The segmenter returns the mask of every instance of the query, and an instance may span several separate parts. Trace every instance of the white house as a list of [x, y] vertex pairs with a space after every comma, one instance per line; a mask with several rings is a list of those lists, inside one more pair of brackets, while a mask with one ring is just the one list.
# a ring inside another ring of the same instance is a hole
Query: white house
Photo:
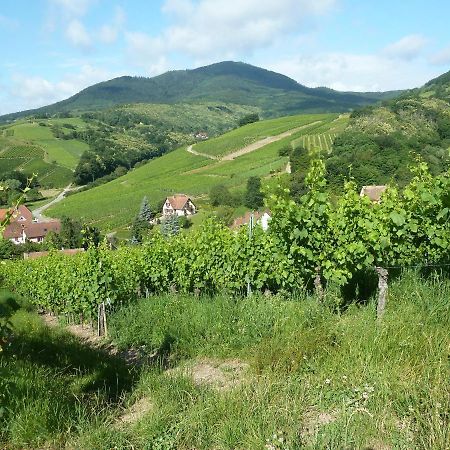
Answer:
[[166, 198], [163, 207], [162, 215], [165, 217], [175, 214], [179, 216], [187, 216], [195, 214], [197, 212], [197, 208], [189, 197], [183, 194], [171, 196]]

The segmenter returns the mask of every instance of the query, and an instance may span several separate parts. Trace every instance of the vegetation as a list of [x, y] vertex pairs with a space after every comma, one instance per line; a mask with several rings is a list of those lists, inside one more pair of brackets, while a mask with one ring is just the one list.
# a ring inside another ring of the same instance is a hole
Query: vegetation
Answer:
[[450, 165], [449, 149], [450, 145], [450, 106], [448, 102], [432, 96], [422, 97], [419, 92], [415, 95], [408, 95], [389, 102], [378, 108], [367, 108], [353, 112], [347, 130], [335, 138], [332, 153], [327, 161], [327, 168], [330, 174], [330, 181], [337, 188], [350, 171], [358, 185], [387, 184], [392, 180], [403, 186], [411, 179], [408, 167], [414, 160], [414, 155], [420, 155], [428, 164], [432, 173], [437, 174], [446, 170]]
[[[266, 145], [255, 151], [228, 161], [218, 161], [201, 156], [188, 153], [184, 148], [177, 149], [129, 172], [125, 176], [85, 192], [78, 192], [49, 209], [48, 214], [55, 218], [65, 215], [93, 224], [106, 231], [130, 225], [134, 218], [131, 204], [137, 210], [142, 199], [147, 194], [156, 206], [169, 195], [177, 193], [185, 193], [194, 199], [209, 194], [213, 186], [220, 184], [226, 186], [234, 198], [242, 197], [249, 177], [258, 176], [264, 179], [263, 184], [267, 182], [267, 177], [285, 172], [288, 158], [279, 154], [279, 149], [297, 139], [304, 133], [313, 133], [316, 126], [321, 134], [326, 127], [335, 128], [336, 115], [311, 115], [290, 117], [250, 124], [204, 143], [197, 144], [193, 147], [200, 152], [219, 154], [232, 152], [239, 149], [249, 141], [253, 142], [270, 135], [274, 135], [306, 125], [310, 126], [280, 140]], [[321, 121], [315, 125], [311, 124]]]
[[43, 117], [57, 113], [88, 111], [110, 107], [120, 104], [143, 103], [169, 104], [207, 102], [230, 103], [256, 107], [262, 111], [265, 117], [303, 113], [336, 112], [348, 111], [358, 106], [372, 104], [384, 98], [393, 98], [398, 92], [376, 93], [345, 93], [322, 88], [308, 88], [283, 75], [246, 64], [231, 62], [222, 62], [191, 70], [171, 71], [153, 78], [135, 77], [127, 76], [96, 84], [61, 102], [38, 109], [2, 116], [0, 120], [5, 121], [34, 114]]
[[173, 289], [183, 292], [200, 292], [210, 294], [226, 291], [235, 294], [244, 293], [249, 284], [255, 291], [292, 292], [312, 286], [313, 281], [318, 289], [323, 282], [335, 282], [349, 289], [357, 288], [357, 276], [374, 267], [407, 266], [421, 264], [448, 264], [450, 260], [450, 208], [449, 199], [450, 173], [432, 177], [422, 161], [414, 170], [414, 177], [402, 194], [393, 185], [388, 189], [380, 204], [372, 204], [367, 197], [360, 197], [354, 182], [347, 182], [342, 195], [335, 204], [331, 203], [327, 192], [323, 161], [313, 160], [306, 182], [308, 190], [296, 203], [288, 197], [288, 192], [282, 190], [271, 196], [268, 204], [273, 214], [267, 234], [259, 226], [251, 236], [244, 229], [237, 233], [209, 219], [197, 230], [188, 235], [180, 234], [176, 216], [163, 223], [163, 237], [158, 233], [153, 234], [147, 244], [141, 247], [125, 247], [113, 252], [103, 247], [90, 248], [87, 252], [70, 257], [56, 253], [37, 260], [11, 263], [2, 268], [5, 284], [22, 295], [28, 295], [39, 306], [55, 312], [82, 313], [86, 315], [96, 314], [98, 304], [108, 299], [111, 304], [125, 301], [138, 292], [161, 293]]
[[[373, 301], [336, 312], [335, 305], [345, 301], [332, 289], [328, 289], [323, 303], [303, 293], [294, 298], [257, 296], [239, 300], [224, 296], [212, 298], [166, 295], [142, 299], [110, 315], [110, 333], [120, 348], [139, 347], [147, 354], [156, 353], [160, 357], [139, 369], [128, 368], [118, 359], [85, 346], [76, 338], [59, 329], [49, 329], [32, 313], [22, 309], [11, 316], [14, 338], [0, 357], [0, 442], [8, 448], [39, 448], [62, 447], [98, 450], [113, 448], [194, 448], [203, 449], [256, 448], [353, 448], [444, 449], [448, 440], [447, 413], [449, 406], [447, 346], [450, 288], [446, 278], [424, 277], [418, 272], [411, 272], [392, 282], [388, 309], [381, 325], [374, 322]], [[202, 370], [209, 370], [209, 379], [201, 379]]]
[[246, 206], [252, 210], [256, 210], [263, 206], [264, 202], [264, 198], [263, 194], [261, 190], [261, 179], [258, 177], [250, 177], [247, 182], [247, 189], [245, 195], [244, 201]]

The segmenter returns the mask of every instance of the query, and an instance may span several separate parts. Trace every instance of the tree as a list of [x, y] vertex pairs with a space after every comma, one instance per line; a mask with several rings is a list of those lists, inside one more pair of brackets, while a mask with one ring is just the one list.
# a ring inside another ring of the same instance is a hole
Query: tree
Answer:
[[257, 113], [251, 113], [253, 114], [249, 114], [243, 117], [239, 120], [239, 126], [243, 126], [247, 124], [253, 123], [259, 121], [259, 114]]
[[221, 185], [216, 185], [211, 188], [209, 196], [212, 206], [226, 205], [231, 206], [234, 202], [233, 196], [225, 185], [219, 184]]
[[174, 236], [178, 234], [180, 229], [179, 219], [178, 215], [174, 214], [172, 214], [164, 219], [162, 223], [162, 230], [163, 235], [167, 237]]
[[261, 181], [260, 177], [253, 176], [248, 179], [247, 184], [247, 188], [245, 196], [245, 206], [252, 209], [257, 209], [264, 205], [264, 199], [263, 195], [261, 191]]
[[139, 214], [139, 218], [148, 222], [150, 222], [153, 217], [153, 214], [149, 205], [148, 200], [146, 196], [145, 195], [142, 201], [140, 210]]
[[65, 216], [61, 220], [61, 230], [59, 234], [59, 239], [61, 247], [66, 248], [79, 248], [82, 246], [83, 242], [82, 227], [81, 223], [75, 220]]

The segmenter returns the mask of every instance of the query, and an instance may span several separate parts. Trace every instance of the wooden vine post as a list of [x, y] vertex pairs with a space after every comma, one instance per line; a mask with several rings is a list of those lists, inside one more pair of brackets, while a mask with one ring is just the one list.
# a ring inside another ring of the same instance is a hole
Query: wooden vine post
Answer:
[[317, 297], [318, 297], [319, 301], [322, 301], [324, 296], [324, 292], [322, 282], [321, 280], [320, 267], [316, 267], [315, 269], [315, 273], [314, 284]]
[[380, 267], [376, 267], [376, 271], [378, 275], [378, 291], [377, 314], [377, 319], [380, 321], [384, 313], [388, 294], [388, 270], [384, 268]]
[[107, 337], [108, 334], [107, 329], [106, 309], [104, 301], [98, 305], [98, 336], [103, 336]]

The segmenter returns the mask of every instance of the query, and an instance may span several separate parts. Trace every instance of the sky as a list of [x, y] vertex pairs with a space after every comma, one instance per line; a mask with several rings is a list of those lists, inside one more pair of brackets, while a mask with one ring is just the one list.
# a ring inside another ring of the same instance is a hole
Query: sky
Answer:
[[430, 79], [450, 70], [450, 29], [448, 25], [450, 2], [445, 0], [219, 0], [0, 0], [0, 114], [42, 106], [64, 99], [95, 83], [123, 75], [155, 76], [169, 70], [193, 68], [225, 60], [242, 61], [284, 74], [309, 87], [325, 86], [339, 90], [356, 91], [379, 91], [419, 87]]

